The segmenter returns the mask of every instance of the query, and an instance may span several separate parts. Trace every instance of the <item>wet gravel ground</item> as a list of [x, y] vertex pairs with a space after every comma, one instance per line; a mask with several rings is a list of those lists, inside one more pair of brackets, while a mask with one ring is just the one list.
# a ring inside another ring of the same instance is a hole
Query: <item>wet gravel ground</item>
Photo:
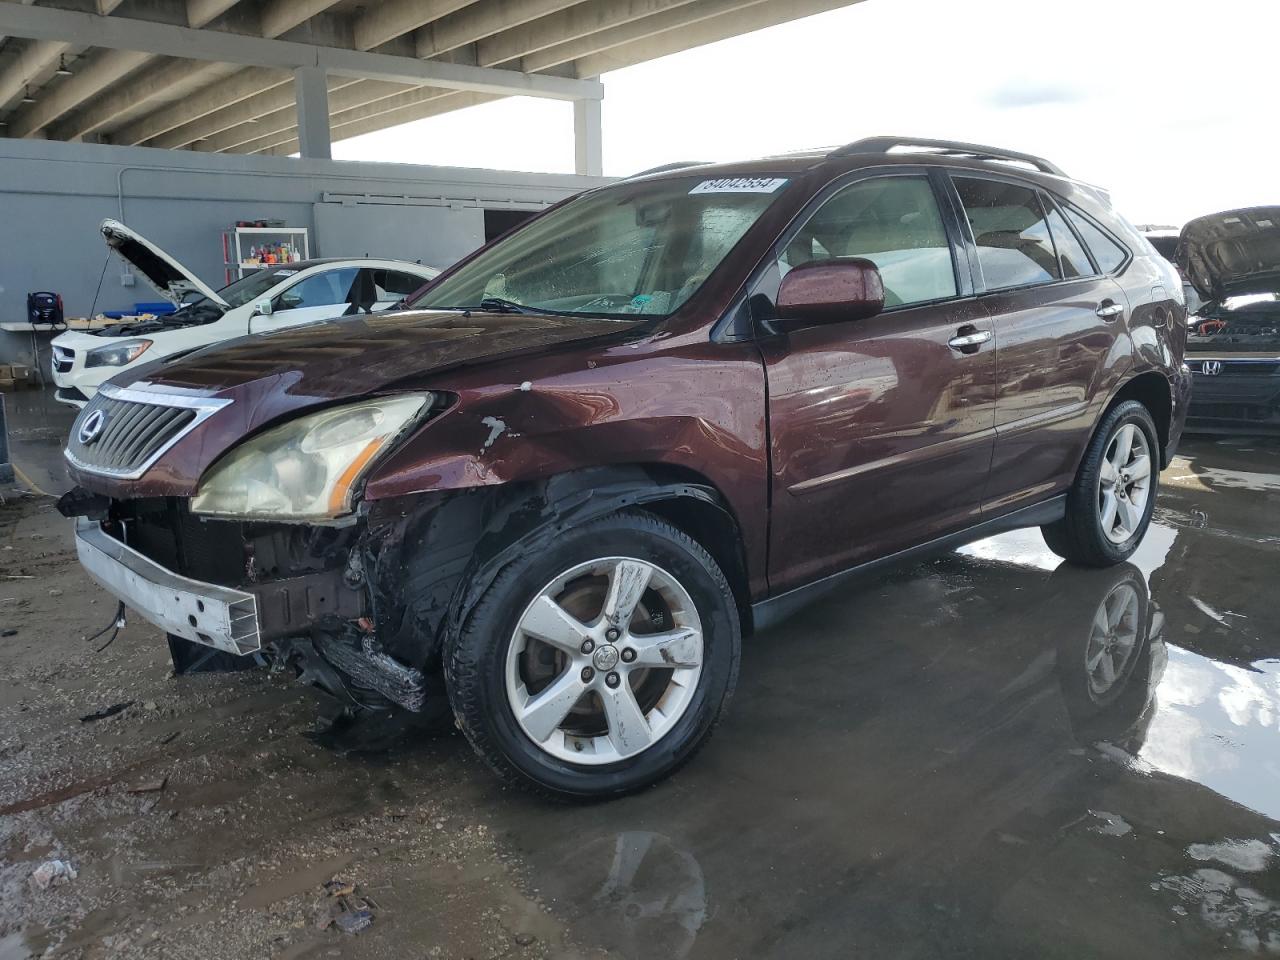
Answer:
[[[1177, 957], [1280, 956], [1280, 444], [1198, 439], [1166, 473], [1156, 522], [1133, 563], [1103, 573], [1061, 567], [1034, 530], [999, 536], [824, 601], [748, 645], [736, 702], [711, 745], [677, 777], [637, 797], [589, 807], [557, 807], [499, 787], [458, 736], [369, 727], [317, 739], [318, 697], [265, 671], [172, 678], [161, 634], [133, 620], [109, 647], [82, 639], [108, 624], [115, 605], [77, 570], [68, 528], [45, 498], [5, 496], [0, 530], [0, 958], [501, 957]], [[1118, 604], [1131, 614], [1131, 640], [1100, 659], [1092, 630], [1099, 612]], [[42, 489], [59, 483], [46, 441], [33, 434], [15, 443], [15, 459]], [[77, 877], [39, 890], [31, 874], [52, 858], [69, 862]], [[349, 934], [333, 918], [349, 924], [363, 907], [373, 922]], [[347, 884], [335, 897], [325, 887], [335, 876]], [[104, 719], [80, 718], [127, 703]]]

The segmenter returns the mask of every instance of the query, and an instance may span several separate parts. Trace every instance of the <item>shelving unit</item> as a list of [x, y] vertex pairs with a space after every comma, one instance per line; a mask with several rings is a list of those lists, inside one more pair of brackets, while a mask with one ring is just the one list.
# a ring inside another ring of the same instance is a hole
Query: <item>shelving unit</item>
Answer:
[[249, 272], [265, 267], [282, 266], [286, 264], [266, 264], [254, 262], [247, 262], [248, 252], [252, 247], [273, 242], [285, 242], [300, 251], [302, 260], [310, 259], [309, 234], [308, 228], [278, 227], [236, 227], [223, 231], [222, 238], [225, 272], [225, 282], [229, 284]]

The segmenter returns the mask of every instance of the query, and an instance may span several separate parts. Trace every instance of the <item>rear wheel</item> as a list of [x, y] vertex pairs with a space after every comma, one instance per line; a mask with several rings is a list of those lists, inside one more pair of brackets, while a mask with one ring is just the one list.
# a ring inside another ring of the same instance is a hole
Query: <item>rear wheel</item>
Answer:
[[500, 573], [467, 618], [446, 656], [446, 680], [459, 724], [478, 753], [502, 775], [561, 799], [618, 796], [651, 784], [681, 766], [708, 737], [736, 681], [741, 632], [733, 595], [720, 569], [702, 547], [679, 530], [645, 513], [610, 516], [559, 536], [549, 547], [530, 551]]
[[1041, 528], [1048, 546], [1063, 559], [1085, 566], [1107, 567], [1127, 559], [1136, 550], [1149, 525], [1158, 489], [1159, 451], [1156, 429], [1148, 410], [1138, 401], [1124, 401], [1112, 408], [1103, 419], [1091, 441], [1067, 499], [1066, 513], [1061, 520]]

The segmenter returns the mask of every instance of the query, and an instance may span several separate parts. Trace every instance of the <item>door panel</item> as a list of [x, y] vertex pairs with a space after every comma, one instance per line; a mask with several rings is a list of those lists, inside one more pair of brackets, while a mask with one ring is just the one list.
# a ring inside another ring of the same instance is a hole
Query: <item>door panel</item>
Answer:
[[1128, 303], [1120, 286], [1100, 272], [1052, 199], [1033, 186], [1001, 176], [966, 174], [951, 178], [975, 248], [981, 284], [988, 292], [978, 298], [994, 327], [996, 347], [996, 445], [985, 500], [985, 512], [994, 517], [1065, 491], [1074, 477], [1080, 453], [1096, 415], [1094, 402], [1118, 336], [1124, 333]]
[[1125, 315], [1117, 314], [1105, 322], [1095, 312], [1100, 305], [1115, 304], [1128, 309], [1122, 288], [1108, 277], [1093, 277], [1011, 292], [990, 294], [979, 299], [991, 319], [997, 344], [996, 449], [986, 496], [987, 512], [998, 515], [1064, 491], [1074, 479], [1080, 452], [1097, 417], [1098, 391], [1104, 387], [1102, 376], [1116, 347], [1117, 336], [1125, 335]]
[[988, 343], [972, 354], [959, 353], [947, 344], [963, 326], [989, 330], [989, 320], [973, 300], [899, 310], [863, 321], [810, 328], [762, 343], [768, 376], [774, 489], [771, 528], [770, 580], [773, 590], [785, 590], [859, 562], [904, 549], [977, 522], [994, 442], [994, 352]]
[[[761, 341], [768, 379], [772, 473], [769, 579], [773, 591], [786, 589], [929, 540], [977, 522], [994, 442], [994, 365], [989, 318], [969, 294], [968, 260], [957, 257], [958, 224], [938, 203], [934, 185], [923, 174], [906, 171], [865, 176], [830, 189], [811, 214], [780, 243], [775, 262], [759, 283], [753, 305], [776, 294], [779, 281], [793, 266], [818, 260], [858, 257], [875, 262], [884, 282], [886, 311], [872, 318], [781, 332], [777, 326], [764, 325], [776, 334]], [[965, 334], [978, 336], [972, 345], [950, 342]]]

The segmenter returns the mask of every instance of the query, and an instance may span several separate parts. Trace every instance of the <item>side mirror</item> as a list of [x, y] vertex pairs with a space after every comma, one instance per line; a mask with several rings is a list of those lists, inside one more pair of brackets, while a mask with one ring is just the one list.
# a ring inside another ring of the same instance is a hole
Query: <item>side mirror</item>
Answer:
[[781, 281], [775, 307], [776, 318], [781, 321], [796, 321], [816, 324], [866, 319], [879, 314], [884, 307], [884, 293], [881, 275], [873, 262], [863, 258], [841, 258], [804, 264], [793, 268]]
[[256, 303], [253, 310], [253, 315], [268, 317], [272, 315], [273, 311], [273, 306], [271, 300], [265, 299]]

